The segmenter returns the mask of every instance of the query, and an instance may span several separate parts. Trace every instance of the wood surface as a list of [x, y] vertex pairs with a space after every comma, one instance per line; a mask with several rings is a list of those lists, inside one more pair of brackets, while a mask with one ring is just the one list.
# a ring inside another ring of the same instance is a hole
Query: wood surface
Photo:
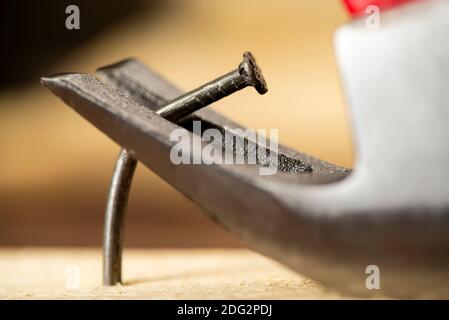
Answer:
[[101, 287], [101, 249], [63, 248], [1, 248], [0, 253], [0, 299], [185, 299], [337, 299], [346, 297], [323, 287], [311, 280], [291, 271], [269, 259], [245, 249], [126, 249], [124, 255], [124, 284], [112, 287]]

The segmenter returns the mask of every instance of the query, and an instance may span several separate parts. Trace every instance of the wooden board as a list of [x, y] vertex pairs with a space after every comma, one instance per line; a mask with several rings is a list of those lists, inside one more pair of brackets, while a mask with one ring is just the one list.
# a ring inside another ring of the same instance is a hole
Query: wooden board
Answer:
[[271, 260], [245, 249], [154, 249], [148, 250], [126, 249], [124, 256], [124, 284], [112, 287], [101, 287], [101, 267], [102, 261], [100, 249], [61, 248], [1, 248], [0, 253], [0, 299], [44, 299], [48, 298], [65, 299], [237, 299], [333, 299], [345, 297], [335, 292], [325, 289], [313, 281], [289, 270]]

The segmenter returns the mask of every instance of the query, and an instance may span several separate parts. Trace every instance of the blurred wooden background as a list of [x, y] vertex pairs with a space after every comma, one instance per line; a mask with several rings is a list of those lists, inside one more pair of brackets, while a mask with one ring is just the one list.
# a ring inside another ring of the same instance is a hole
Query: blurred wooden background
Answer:
[[[339, 165], [351, 167], [353, 156], [349, 122], [343, 100], [333, 53], [333, 30], [348, 19], [339, 0], [291, 0], [205, 1], [201, 0], [179, 1], [166, 1], [163, 10], [148, 6], [128, 18], [124, 18], [69, 50], [45, 69], [45, 73], [76, 71], [92, 73], [95, 68], [131, 56], [137, 57], [187, 91], [237, 66], [243, 51], [250, 50], [255, 54], [268, 82], [269, 93], [262, 97], [250, 89], [214, 104], [213, 108], [249, 128], [278, 128], [281, 143]], [[0, 246], [36, 245], [55, 246], [67, 245], [88, 246], [101, 246], [103, 214], [110, 177], [119, 147], [43, 88], [36, 78], [29, 82], [0, 88]], [[201, 210], [178, 193], [143, 166], [138, 166], [129, 203], [125, 240], [127, 246], [162, 247], [233, 247], [241, 245], [238, 240], [203, 217]], [[81, 7], [81, 29], [90, 27], [82, 23], [95, 16], [95, 11]], [[45, 51], [38, 54], [29, 51], [29, 59], [38, 59]], [[65, 13], [61, 12], [60, 28], [64, 28]], [[78, 31], [70, 30], [66, 35], [69, 40]], [[28, 26], [30, 32], [40, 25]]]

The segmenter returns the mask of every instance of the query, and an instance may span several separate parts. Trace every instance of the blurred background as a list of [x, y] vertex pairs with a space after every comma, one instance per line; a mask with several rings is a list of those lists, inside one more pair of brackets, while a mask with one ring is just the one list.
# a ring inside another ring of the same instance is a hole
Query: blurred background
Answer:
[[[93, 73], [96, 68], [131, 56], [138, 58], [185, 90], [190, 90], [236, 67], [243, 51], [252, 50], [262, 68], [269, 87], [269, 93], [261, 98], [254, 90], [244, 90], [211, 106], [237, 122], [251, 128], [278, 128], [280, 143], [344, 167], [352, 167], [353, 158], [350, 128], [333, 53], [333, 32], [338, 25], [349, 19], [339, 0], [245, 0], [207, 1], [201, 0], [99, 1], [4, 1], [0, 6], [1, 41], [0, 114], [0, 246], [101, 246], [104, 209], [112, 170], [120, 148], [39, 84], [39, 77], [45, 74], [73, 71]], [[125, 241], [125, 246], [142, 247], [234, 247], [242, 245], [236, 238], [207, 220], [197, 206], [186, 199], [141, 164], [137, 169], [129, 201]], [[67, 30], [65, 9], [71, 3], [80, 7], [80, 30]]]

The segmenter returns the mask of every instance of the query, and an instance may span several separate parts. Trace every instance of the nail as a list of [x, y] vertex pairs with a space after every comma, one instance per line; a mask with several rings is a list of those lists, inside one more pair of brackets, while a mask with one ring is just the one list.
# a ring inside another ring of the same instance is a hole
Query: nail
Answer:
[[[130, 156], [126, 149], [122, 149], [116, 164], [111, 182], [106, 211], [104, 235], [104, 262], [103, 269], [104, 285], [114, 285], [121, 282], [122, 256], [124, 224], [124, 218], [126, 211], [126, 207], [132, 179], [137, 160]], [[260, 69], [257, 65], [254, 56], [249, 52], [243, 53], [243, 60], [239, 65], [237, 69], [186, 94], [174, 100], [156, 111], [157, 114], [171, 121], [176, 122], [196, 111], [237, 91], [249, 86], [253, 86], [261, 94], [267, 93], [267, 86]]]
[[268, 89], [265, 81], [253, 55], [249, 52], [243, 53], [243, 61], [239, 64], [238, 68], [194, 90], [187, 93], [169, 103], [157, 111], [159, 115], [171, 121], [175, 122], [196, 111], [237, 91], [249, 86], [254, 87], [259, 94], [265, 94]]

